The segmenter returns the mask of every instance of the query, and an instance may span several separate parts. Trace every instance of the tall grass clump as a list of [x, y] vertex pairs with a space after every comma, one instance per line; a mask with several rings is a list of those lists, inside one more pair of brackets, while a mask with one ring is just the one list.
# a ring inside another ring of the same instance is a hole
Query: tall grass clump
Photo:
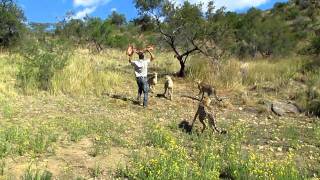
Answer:
[[[256, 85], [259, 87], [267, 85], [274, 87], [277, 89], [281, 88], [286, 87], [295, 74], [300, 70], [304, 63], [303, 59], [299, 58], [291, 59], [277, 59], [248, 61], [242, 62], [235, 59], [231, 59], [220, 62], [220, 64], [214, 64], [205, 58], [193, 57], [198, 59], [190, 62], [187, 72], [189, 77], [192, 79], [197, 79], [204, 80], [216, 86], [221, 88], [234, 89], [240, 89], [244, 87]], [[246, 69], [242, 71], [241, 67], [245, 62], [247, 65]]]
[[100, 55], [92, 55], [84, 53], [77, 53], [70, 58], [70, 62], [68, 66], [62, 71], [56, 74], [53, 79], [53, 86], [54, 92], [59, 93], [76, 94], [80, 95], [89, 94], [100, 95], [103, 93], [111, 93], [119, 90], [124, 87], [120, 87], [121, 84], [126, 84], [130, 83], [126, 77], [126, 69], [120, 68], [120, 63], [127, 63], [127, 60], [124, 61], [120, 55], [119, 51], [115, 52], [113, 51]]
[[26, 42], [22, 48], [20, 53], [23, 58], [18, 67], [17, 82], [20, 87], [26, 92], [30, 92], [34, 90], [43, 90], [47, 91], [52, 89], [52, 79], [57, 72], [62, 70], [68, 63], [69, 53], [70, 55], [70, 49], [66, 48], [69, 47], [63, 42], [58, 40], [36, 41], [31, 40]]
[[16, 77], [17, 67], [16, 63], [20, 58], [20, 57], [16, 55], [4, 54], [0, 54], [0, 97], [2, 93], [5, 97], [15, 96], [16, 95], [15, 88]]
[[306, 88], [301, 88], [296, 92], [294, 97], [293, 98], [299, 105], [299, 107], [307, 113], [311, 115], [313, 115], [320, 116], [320, 66], [316, 65], [318, 63], [316, 62], [311, 61], [306, 63], [303, 67], [301, 67], [302, 76], [304, 76]]
[[52, 176], [53, 176], [52, 173], [46, 170], [44, 170], [32, 169], [30, 166], [25, 172], [23, 176], [20, 178], [23, 180], [49, 180], [53, 179]]
[[276, 88], [285, 87], [294, 76], [300, 69], [303, 64], [303, 59], [297, 58], [295, 59], [280, 59], [262, 60], [250, 61], [249, 64], [248, 75], [246, 80], [244, 81], [246, 85], [257, 85], [265, 83], [272, 83]]
[[236, 60], [232, 59], [225, 61], [221, 62], [221, 64], [215, 64], [210, 61], [207, 59], [199, 57], [191, 57], [193, 58], [197, 58], [196, 60], [190, 61], [190, 63], [187, 69], [187, 73], [189, 78], [193, 80], [199, 79], [211, 84], [217, 87], [222, 88], [232, 89], [236, 88], [240, 88], [241, 84], [240, 67], [240, 62]]
[[23, 126], [25, 127], [18, 126], [14, 126], [4, 129], [0, 129], [0, 157], [5, 157], [9, 155], [23, 155], [27, 153], [37, 155], [44, 153], [48, 151], [49, 147], [51, 147], [53, 143], [57, 141], [57, 133], [51, 128], [46, 125], [43, 125], [36, 130], [32, 127]]

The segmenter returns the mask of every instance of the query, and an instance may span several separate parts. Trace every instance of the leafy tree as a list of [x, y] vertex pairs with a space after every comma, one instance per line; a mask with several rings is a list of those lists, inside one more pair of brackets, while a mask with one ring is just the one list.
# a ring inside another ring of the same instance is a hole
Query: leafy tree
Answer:
[[46, 39], [47, 34], [48, 36], [48, 31], [51, 25], [50, 23], [41, 23], [31, 22], [33, 23], [29, 23], [29, 26], [31, 30], [38, 39], [38, 40], [45, 41]]
[[88, 18], [86, 21], [86, 30], [87, 36], [89, 41], [94, 43], [95, 46], [97, 51], [100, 52], [103, 48], [103, 44], [106, 44], [109, 37], [112, 31], [112, 27], [108, 21], [103, 21], [99, 18]]
[[24, 30], [24, 25], [23, 23], [25, 19], [23, 12], [16, 4], [13, 0], [0, 0], [0, 47], [7, 47], [16, 43], [20, 38], [21, 37]]
[[139, 17], [134, 19], [133, 22], [136, 26], [139, 26], [141, 31], [144, 32], [149, 31], [153, 31], [155, 29], [155, 25], [154, 25], [155, 23], [151, 17], [149, 15], [145, 14]]
[[126, 19], [124, 14], [120, 14], [115, 11], [112, 11], [112, 13], [109, 17], [108, 19], [110, 20], [111, 24], [118, 25], [116, 26], [121, 26], [125, 24], [126, 23]]
[[82, 20], [76, 19], [71, 19], [70, 21], [66, 22], [63, 24], [61, 25], [63, 26], [60, 32], [63, 37], [68, 39], [71, 40], [77, 44], [79, 44], [84, 41], [86, 37], [85, 24]]
[[213, 2], [209, 2], [208, 7], [206, 14], [206, 24], [205, 29], [204, 38], [202, 38], [202, 46], [203, 47], [199, 48], [201, 53], [211, 58], [216, 65], [219, 65], [220, 61], [225, 57], [228, 56], [235, 45], [235, 25], [238, 20], [239, 16], [237, 13], [229, 12], [225, 12], [224, 8], [219, 9], [214, 12], [214, 6]]
[[290, 30], [288, 26], [284, 20], [278, 17], [268, 17], [259, 22], [256, 27], [257, 31], [257, 49], [260, 53], [262, 55], [265, 57], [272, 55], [285, 55], [289, 54], [290, 50], [293, 49], [296, 43]]
[[244, 15], [240, 18], [236, 26], [236, 36], [238, 47], [238, 56], [243, 57], [249, 55], [254, 58], [258, 53], [264, 57], [268, 57], [272, 55], [286, 55], [294, 48], [296, 43], [294, 35], [291, 30], [289, 24], [285, 21], [285, 17], [280, 14], [268, 14], [258, 9], [252, 8]]
[[251, 8], [247, 13], [240, 18], [238, 23], [236, 27], [236, 36], [239, 49], [238, 50], [238, 54], [240, 57], [244, 57], [248, 55], [255, 57], [258, 51], [258, 46], [257, 42], [258, 38], [257, 29], [257, 23], [261, 21], [262, 19], [262, 11], [255, 8]]
[[185, 68], [189, 55], [196, 52], [201, 52], [197, 44], [196, 46], [196, 41], [201, 39], [203, 37], [204, 23], [205, 21], [201, 9], [202, 8], [200, 4], [192, 4], [187, 1], [186, 0], [182, 6], [176, 6], [170, 2], [165, 0], [136, 0], [135, 3], [141, 14], [145, 14], [152, 15], [155, 19], [158, 32], [162, 35], [163, 39], [169, 46], [175, 54], [175, 58], [179, 61], [180, 65], [178, 76], [183, 77], [185, 76]]

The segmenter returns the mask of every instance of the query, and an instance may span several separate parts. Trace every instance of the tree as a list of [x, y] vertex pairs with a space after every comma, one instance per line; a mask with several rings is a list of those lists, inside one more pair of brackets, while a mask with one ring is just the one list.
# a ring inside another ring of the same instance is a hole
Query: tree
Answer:
[[111, 24], [118, 25], [116, 26], [121, 26], [125, 24], [126, 23], [126, 19], [124, 14], [120, 14], [115, 11], [112, 11], [112, 13], [109, 17], [108, 19], [110, 20]]
[[146, 14], [143, 15], [139, 17], [134, 19], [133, 22], [135, 26], [139, 26], [141, 31], [144, 32], [149, 31], [153, 31], [155, 29], [155, 25], [153, 24], [155, 24], [152, 18]]
[[279, 17], [275, 16], [271, 17], [267, 17], [258, 23], [257, 24], [256, 28], [257, 32], [257, 49], [260, 53], [262, 56], [267, 57], [271, 55], [285, 55], [289, 54], [290, 50], [294, 48], [296, 43], [294, 39], [293, 35], [290, 30], [289, 27], [284, 20]]
[[203, 14], [201, 10], [202, 8], [200, 4], [192, 4], [186, 1], [180, 6], [176, 6], [169, 1], [165, 0], [135, 0], [136, 7], [140, 12], [140, 14], [147, 14], [151, 16], [155, 19], [158, 32], [162, 35], [163, 39], [169, 46], [175, 54], [175, 58], [179, 61], [180, 65], [180, 69], [178, 75], [180, 77], [185, 77], [185, 69], [188, 58], [192, 53], [201, 52], [197, 44], [197, 41], [204, 37], [202, 33], [204, 29], [205, 21]]
[[51, 24], [49, 23], [40, 23], [33, 22], [29, 23], [29, 26], [31, 30], [35, 35], [38, 39], [38, 40], [45, 41], [46, 39], [46, 37], [48, 33], [48, 29], [50, 28]]
[[204, 33], [204, 37], [201, 40], [202, 47], [199, 48], [201, 53], [205, 55], [211, 59], [214, 64], [219, 66], [220, 62], [223, 58], [228, 56], [235, 45], [235, 27], [239, 17], [238, 13], [225, 12], [225, 8], [221, 8], [215, 11], [214, 12], [215, 7], [212, 1], [208, 3], [208, 8], [206, 14], [206, 24]]
[[63, 26], [63, 36], [68, 39], [71, 40], [77, 44], [79, 44], [85, 40], [86, 36], [85, 28], [85, 24], [84, 21], [77, 19], [71, 19], [70, 21], [66, 22]]
[[24, 30], [24, 25], [23, 23], [25, 19], [23, 12], [15, 3], [13, 0], [0, 0], [0, 47], [8, 47], [15, 44], [20, 38], [21, 37]]
[[107, 43], [108, 38], [112, 31], [112, 25], [107, 21], [103, 21], [99, 18], [90, 18], [86, 19], [86, 30], [87, 36], [89, 41], [94, 43], [95, 46], [97, 51], [99, 52], [104, 49], [102, 45]]

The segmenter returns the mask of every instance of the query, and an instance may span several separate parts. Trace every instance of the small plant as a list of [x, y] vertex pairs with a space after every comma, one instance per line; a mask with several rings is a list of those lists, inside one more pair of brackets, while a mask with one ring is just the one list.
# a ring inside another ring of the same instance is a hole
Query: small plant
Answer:
[[8, 118], [8, 119], [12, 118], [13, 114], [14, 114], [14, 110], [13, 110], [12, 106], [9, 105], [11, 104], [5, 103], [2, 108], [2, 110], [4, 118]]
[[32, 170], [30, 166], [26, 171], [24, 175], [23, 175], [21, 179], [24, 180], [51, 180], [52, 178], [52, 173], [48, 171], [44, 170], [45, 171], [37, 170]]
[[0, 162], [0, 176], [3, 176], [4, 175], [4, 171], [6, 166], [5, 160], [1, 159]]
[[93, 178], [97, 178], [101, 176], [103, 172], [102, 167], [101, 169], [101, 165], [96, 163], [94, 167], [91, 171], [92, 176]]

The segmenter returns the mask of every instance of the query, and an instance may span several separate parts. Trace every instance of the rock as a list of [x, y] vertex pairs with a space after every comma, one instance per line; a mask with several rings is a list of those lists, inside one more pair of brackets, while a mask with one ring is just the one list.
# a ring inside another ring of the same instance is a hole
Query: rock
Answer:
[[265, 106], [267, 111], [271, 111], [272, 103], [272, 101], [265, 99], [260, 99], [258, 102], [258, 104], [260, 104], [264, 106]]
[[271, 106], [271, 110], [276, 114], [279, 116], [282, 116], [288, 113], [291, 113], [296, 114], [300, 113], [299, 108], [295, 105], [290, 103], [278, 102], [273, 102]]
[[280, 147], [278, 147], [277, 150], [278, 152], [282, 152], [282, 148]]

